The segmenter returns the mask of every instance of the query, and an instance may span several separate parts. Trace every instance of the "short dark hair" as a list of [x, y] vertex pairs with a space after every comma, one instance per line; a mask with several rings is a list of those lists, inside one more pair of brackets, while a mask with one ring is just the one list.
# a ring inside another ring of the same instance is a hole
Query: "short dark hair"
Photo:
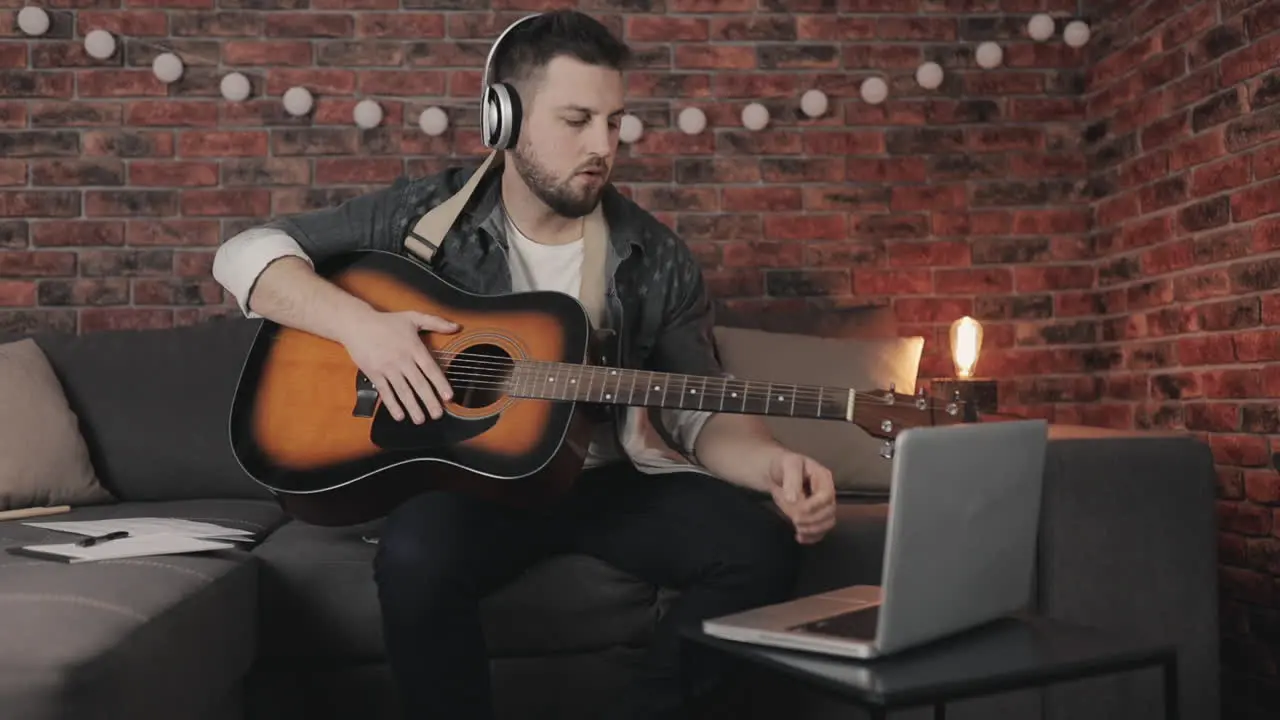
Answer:
[[493, 81], [510, 83], [523, 89], [557, 56], [569, 56], [587, 64], [607, 67], [622, 71], [628, 67], [632, 56], [631, 49], [598, 20], [577, 10], [561, 9], [546, 12], [519, 25], [505, 37], [493, 60]]

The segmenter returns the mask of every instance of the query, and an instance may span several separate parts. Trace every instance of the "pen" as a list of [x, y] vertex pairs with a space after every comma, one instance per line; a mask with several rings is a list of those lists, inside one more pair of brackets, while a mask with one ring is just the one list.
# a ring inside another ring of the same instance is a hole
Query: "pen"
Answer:
[[116, 531], [100, 536], [84, 538], [76, 543], [79, 547], [85, 547], [92, 546], [100, 542], [129, 537], [128, 531]]

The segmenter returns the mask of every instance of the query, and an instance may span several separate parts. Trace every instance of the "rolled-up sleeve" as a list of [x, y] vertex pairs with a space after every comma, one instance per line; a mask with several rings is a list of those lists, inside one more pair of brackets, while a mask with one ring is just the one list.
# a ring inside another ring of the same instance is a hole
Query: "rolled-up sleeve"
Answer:
[[[722, 367], [714, 342], [714, 307], [707, 290], [700, 265], [683, 241], [673, 237], [671, 246], [670, 269], [663, 318], [651, 361], [654, 368], [662, 371], [712, 377], [729, 377]], [[709, 411], [669, 409], [661, 412], [662, 425], [669, 436], [688, 457], [695, 457], [694, 448], [698, 435], [713, 413]]]
[[335, 206], [278, 218], [239, 233], [223, 243], [215, 254], [213, 276], [236, 300], [242, 312], [249, 318], [261, 317], [249, 308], [249, 299], [261, 273], [275, 260], [288, 256], [300, 257], [313, 266], [337, 254], [360, 249], [377, 249], [397, 251], [404, 245], [398, 227], [404, 220], [403, 196], [408, 184], [402, 177], [388, 187], [349, 199]]
[[313, 265], [312, 260], [292, 237], [283, 231], [270, 227], [255, 227], [242, 231], [223, 243], [215, 254], [212, 272], [213, 277], [236, 301], [242, 313], [249, 318], [262, 317], [250, 309], [248, 300], [260, 275], [272, 262], [283, 257], [298, 257]]

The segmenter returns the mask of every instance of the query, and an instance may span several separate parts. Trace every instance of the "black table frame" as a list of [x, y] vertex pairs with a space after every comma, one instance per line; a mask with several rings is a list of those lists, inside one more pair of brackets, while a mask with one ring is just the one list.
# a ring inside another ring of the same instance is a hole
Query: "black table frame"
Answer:
[[[705, 635], [700, 628], [683, 630], [684, 653], [692, 646], [721, 653], [740, 663], [766, 668], [797, 680], [832, 697], [868, 711], [873, 720], [885, 720], [890, 712], [932, 705], [934, 720], [945, 720], [947, 703], [1010, 691], [1048, 686], [1057, 683], [1147, 668], [1160, 668], [1162, 676], [1163, 702], [1165, 720], [1180, 720], [1177, 650], [1172, 644], [1136, 645], [1092, 658], [1051, 668], [1010, 673], [1000, 676], [905, 692], [892, 696], [854, 690], [842, 683], [822, 677], [774, 659], [773, 654], [793, 654], [820, 658], [828, 662], [863, 664], [874, 673], [877, 662], [840, 658], [793, 650], [755, 645]], [[1046, 624], [1058, 632], [1069, 632], [1075, 626], [1039, 618], [1014, 618], [1011, 622]], [[927, 646], [912, 652], [929, 652]], [[979, 628], [969, 632], [982, 633], [985, 629]], [[690, 697], [687, 684], [685, 697]]]

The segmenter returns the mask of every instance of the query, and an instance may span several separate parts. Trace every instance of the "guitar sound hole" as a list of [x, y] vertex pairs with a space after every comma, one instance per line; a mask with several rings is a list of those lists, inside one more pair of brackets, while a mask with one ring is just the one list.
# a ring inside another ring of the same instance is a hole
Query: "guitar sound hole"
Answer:
[[511, 377], [514, 364], [511, 357], [500, 347], [490, 344], [479, 344], [464, 349], [443, 368], [454, 394], [454, 402], [462, 407], [474, 409], [486, 407], [500, 401], [506, 394], [506, 385]]

